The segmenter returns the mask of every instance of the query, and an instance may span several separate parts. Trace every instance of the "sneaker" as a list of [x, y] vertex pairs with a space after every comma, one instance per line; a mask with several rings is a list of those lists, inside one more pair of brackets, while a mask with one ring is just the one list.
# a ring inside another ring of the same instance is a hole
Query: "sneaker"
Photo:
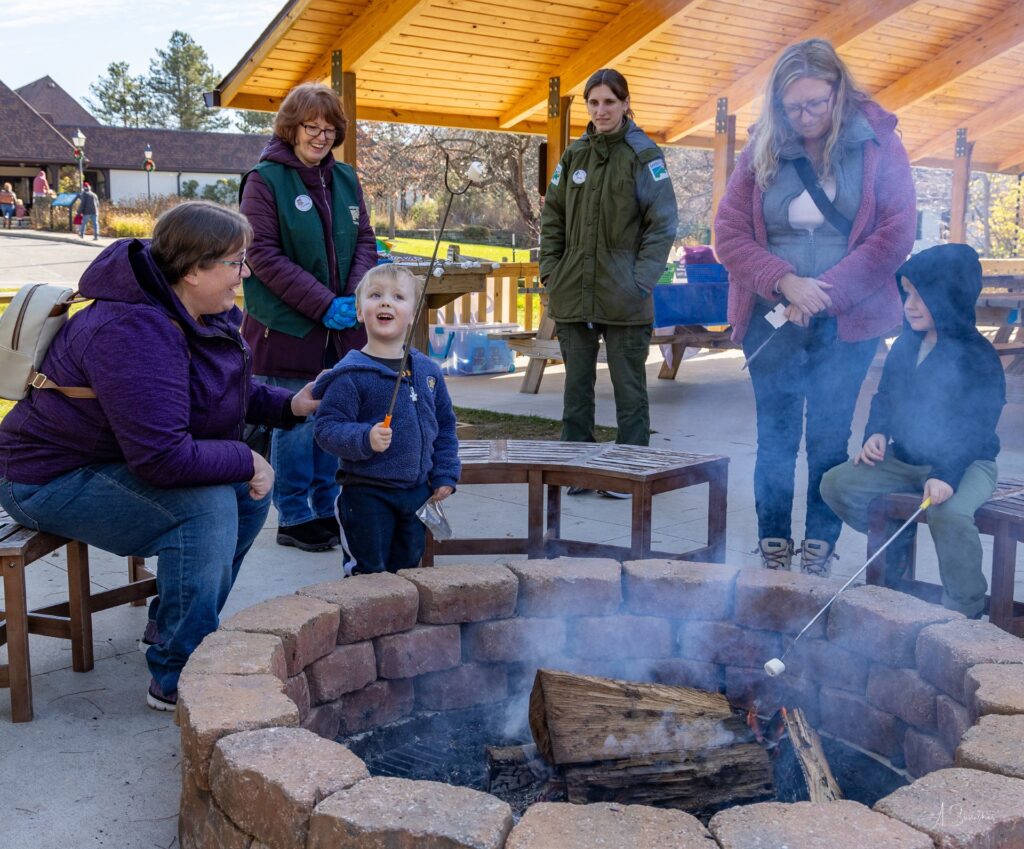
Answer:
[[338, 538], [336, 534], [332, 535], [320, 525], [319, 521], [314, 519], [294, 526], [279, 526], [276, 541], [278, 545], [295, 547], [308, 552], [327, 551], [338, 544]]
[[794, 552], [792, 539], [780, 538], [764, 538], [759, 541], [758, 550], [762, 559], [763, 568], [774, 570], [789, 570]]
[[570, 486], [567, 490], [567, 495], [571, 496], [575, 496], [587, 494], [594, 491], [583, 487], [575, 486]]
[[144, 633], [138, 644], [139, 651], [145, 654], [150, 646], [155, 645], [161, 642], [156, 623], [154, 620], [148, 620]]
[[603, 497], [615, 499], [627, 499], [631, 498], [631, 493], [625, 492], [618, 492], [602, 490], [598, 490], [598, 494]]
[[151, 679], [147, 694], [147, 703], [149, 707], [159, 711], [171, 711], [175, 710], [178, 698], [177, 691], [169, 693], [165, 693], [155, 679]]
[[326, 531], [333, 538], [333, 545], [338, 545], [340, 542], [339, 525], [337, 519], [333, 516], [319, 517], [313, 521]]
[[822, 577], [829, 577], [831, 572], [831, 562], [834, 557], [834, 545], [822, 540], [806, 539], [802, 542], [800, 569], [802, 573]]

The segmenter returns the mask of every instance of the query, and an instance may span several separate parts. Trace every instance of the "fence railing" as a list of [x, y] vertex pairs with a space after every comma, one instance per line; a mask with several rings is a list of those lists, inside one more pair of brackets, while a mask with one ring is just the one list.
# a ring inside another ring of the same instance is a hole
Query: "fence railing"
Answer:
[[440, 309], [428, 312], [430, 324], [481, 323], [504, 323], [521, 325], [527, 331], [535, 330], [540, 320], [541, 311], [537, 263], [503, 263], [500, 267], [487, 272], [485, 291], [462, 296]]

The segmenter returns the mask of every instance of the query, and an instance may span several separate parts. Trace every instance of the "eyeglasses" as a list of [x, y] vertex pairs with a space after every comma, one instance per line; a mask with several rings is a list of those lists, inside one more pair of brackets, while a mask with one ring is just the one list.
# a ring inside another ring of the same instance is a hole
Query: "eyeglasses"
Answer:
[[307, 136], [313, 139], [318, 138], [322, 133], [326, 140], [334, 140], [337, 136], [337, 130], [334, 128], [322, 128], [316, 125], [308, 124], [301, 124]]
[[807, 113], [809, 117], [814, 118], [821, 117], [827, 110], [832, 97], [831, 91], [827, 96], [811, 100], [796, 104], [782, 104], [783, 111], [787, 118], [792, 121], [796, 121], [800, 119], [803, 112]]
[[217, 263], [237, 267], [237, 272], [239, 277], [242, 277], [242, 272], [243, 266], [248, 268], [249, 272], [253, 274], [253, 270], [247, 260], [244, 251], [242, 257], [240, 260], [218, 260]]

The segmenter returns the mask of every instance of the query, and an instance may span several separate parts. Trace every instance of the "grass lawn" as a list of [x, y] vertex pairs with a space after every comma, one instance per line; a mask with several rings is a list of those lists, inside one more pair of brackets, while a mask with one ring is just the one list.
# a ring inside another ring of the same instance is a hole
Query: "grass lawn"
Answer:
[[[510, 414], [470, 408], [455, 407], [456, 418], [459, 424], [469, 426], [460, 430], [460, 439], [527, 439], [560, 440], [562, 421], [535, 416]], [[615, 428], [596, 425], [594, 431], [597, 442], [613, 442], [617, 432]]]
[[[445, 258], [449, 244], [459, 244], [460, 252], [464, 255], [499, 262], [506, 261], [511, 262], [513, 256], [512, 247], [457, 242], [441, 241], [438, 254], [439, 258]], [[407, 254], [429, 258], [432, 254], [434, 242], [428, 239], [395, 238], [397, 239], [386, 239], [392, 246], [392, 251], [401, 254]], [[518, 262], [529, 262], [529, 250], [517, 247], [515, 255]]]

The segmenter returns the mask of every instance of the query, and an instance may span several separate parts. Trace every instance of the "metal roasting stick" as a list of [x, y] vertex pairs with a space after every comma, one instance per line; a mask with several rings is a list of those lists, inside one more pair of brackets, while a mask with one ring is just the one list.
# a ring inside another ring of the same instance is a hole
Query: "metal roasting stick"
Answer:
[[765, 671], [769, 676], [774, 677], [785, 671], [783, 660], [796, 643], [835, 601], [841, 593], [850, 586], [855, 579], [859, 577], [876, 558], [883, 553], [900, 534], [913, 523], [920, 514], [931, 506], [931, 499], [926, 497], [915, 511], [904, 523], [864, 564], [857, 572], [848, 579], [845, 583], [804, 627], [782, 654], [780, 658], [773, 658], [764, 664]]
[[765, 320], [772, 326], [773, 330], [772, 332], [745, 361], [741, 367], [741, 371], [746, 370], [749, 365], [775, 337], [788, 320], [785, 316], [786, 307], [784, 303], [780, 302], [771, 310], [764, 315]]
[[384, 427], [390, 427], [393, 414], [405, 369], [411, 349], [411, 341], [425, 304], [427, 287], [434, 273], [439, 247], [454, 198], [465, 194], [472, 185], [482, 181], [484, 176], [482, 163], [473, 161], [465, 174], [468, 183], [459, 190], [453, 189], [449, 183], [450, 167], [450, 160], [447, 152], [445, 152], [445, 168], [444, 177], [448, 198], [427, 272], [424, 279], [424, 284], [418, 298], [412, 321], [407, 330], [403, 345], [403, 353], [387, 412], [382, 423]]
[[749, 365], [774, 338], [777, 334], [779, 330], [775, 330], [745, 361], [741, 367], [741, 371], [746, 370]]

